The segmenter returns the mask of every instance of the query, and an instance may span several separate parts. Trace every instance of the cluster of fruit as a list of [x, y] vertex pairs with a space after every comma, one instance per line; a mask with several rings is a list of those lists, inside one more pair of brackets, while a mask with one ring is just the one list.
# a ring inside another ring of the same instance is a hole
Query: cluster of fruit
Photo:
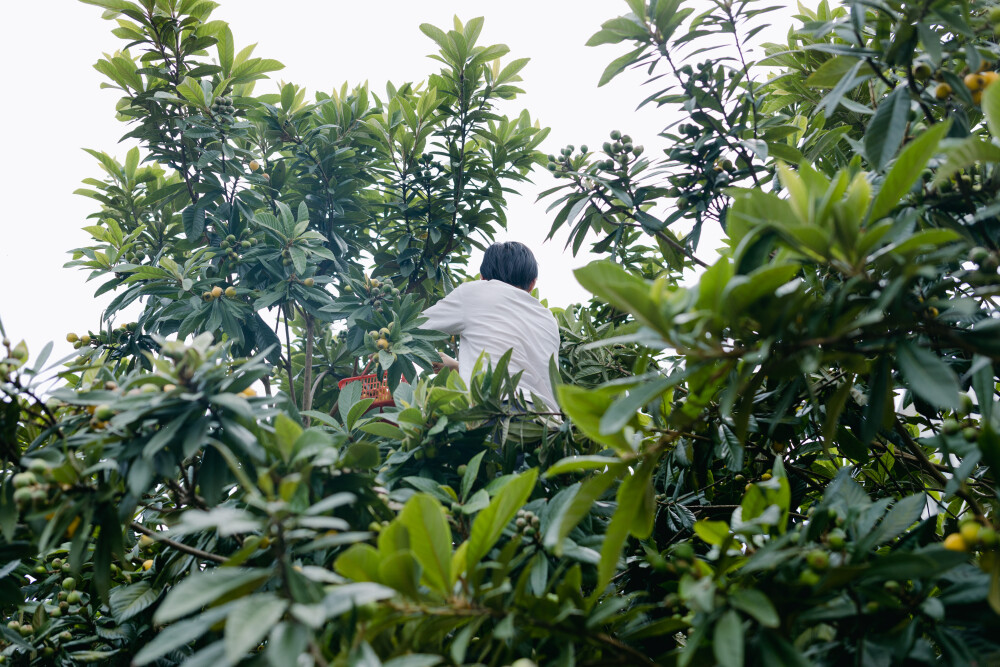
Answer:
[[140, 262], [146, 258], [146, 253], [137, 243], [133, 248], [126, 252], [123, 257], [127, 262], [132, 263]]
[[963, 552], [981, 550], [984, 558], [991, 561], [987, 564], [992, 566], [992, 559], [997, 557], [995, 550], [1000, 543], [996, 530], [990, 526], [985, 526], [975, 519], [963, 522], [959, 527], [959, 531], [948, 534], [945, 538], [943, 544], [946, 549]]
[[[1000, 73], [987, 69], [992, 64], [985, 60], [981, 66], [980, 71], [968, 74], [964, 77], [963, 82], [971, 94], [974, 104], [980, 104], [983, 92], [1000, 78]], [[934, 94], [936, 99], [943, 101], [949, 98], [954, 91], [951, 86], [946, 82], [941, 82], [934, 88]]]
[[6, 350], [5, 360], [0, 363], [0, 381], [6, 381], [10, 373], [18, 368], [27, 361], [29, 355], [26, 343], [23, 341], [12, 347], [12, 343], [8, 338], [4, 338], [1, 343]]
[[51, 472], [49, 464], [43, 460], [35, 459], [29, 463], [27, 471], [15, 474], [12, 479], [14, 490], [13, 499], [21, 511], [31, 509], [36, 511], [48, 506], [52, 489], [51, 478]]
[[231, 286], [226, 287], [224, 291], [220, 286], [215, 286], [209, 291], [203, 292], [202, 297], [205, 302], [211, 302], [222, 297], [224, 295], [229, 298], [235, 298], [237, 295], [237, 291], [235, 287]]
[[373, 342], [376, 348], [381, 351], [388, 351], [391, 346], [390, 336], [391, 336], [394, 323], [390, 322], [388, 326], [384, 327], [379, 330], [373, 330], [368, 332], [369, 337]]
[[537, 515], [530, 511], [521, 509], [517, 511], [515, 522], [516, 529], [526, 537], [531, 538], [537, 534], [540, 524], [540, 520]]
[[642, 145], [634, 146], [632, 139], [629, 135], [622, 135], [620, 131], [614, 130], [609, 134], [611, 141], [607, 141], [602, 144], [602, 150], [610, 157], [598, 165], [605, 170], [613, 170], [615, 167], [615, 159], [624, 166], [629, 160], [630, 156], [637, 158], [645, 151]]
[[376, 313], [382, 313], [387, 302], [392, 300], [400, 295], [400, 290], [392, 285], [390, 282], [383, 283], [378, 279], [365, 276], [365, 285], [368, 295], [364, 302], [372, 307]]
[[426, 181], [433, 179], [436, 175], [440, 175], [443, 169], [440, 163], [434, 160], [431, 155], [424, 153], [418, 159], [418, 163], [416, 167], [415, 176], [421, 178]]
[[[547, 157], [548, 162], [547, 169], [552, 172], [560, 172], [555, 174], [557, 178], [566, 172], [575, 170], [570, 159], [575, 149], [574, 145], [568, 145], [561, 149], [558, 159], [554, 154], [549, 154]], [[581, 153], [585, 154], [589, 148], [585, 145], [581, 145]]]
[[97, 346], [121, 343], [130, 334], [135, 332], [139, 326], [135, 322], [119, 325], [119, 326], [106, 332], [103, 331], [95, 333], [91, 331], [81, 335], [71, 332], [66, 335], [66, 341], [73, 344], [74, 349], [79, 349], [83, 347], [93, 345]]
[[969, 252], [968, 259], [977, 265], [980, 272], [988, 274], [995, 274], [1000, 266], [1000, 257], [998, 257], [998, 253], [981, 246], [975, 246]]
[[961, 394], [961, 406], [955, 411], [955, 417], [944, 419], [941, 426], [941, 431], [944, 435], [953, 436], [960, 433], [965, 440], [970, 443], [975, 442], [979, 439], [979, 430], [976, 425], [977, 421], [969, 417], [975, 408], [975, 404], [971, 397], [967, 394]]
[[235, 114], [236, 110], [231, 98], [226, 96], [219, 96], [212, 101], [211, 108], [212, 115], [217, 116], [227, 116], [231, 117]]
[[240, 256], [236, 249], [247, 250], [259, 243], [261, 239], [251, 236], [246, 238], [238, 239], [234, 234], [228, 234], [220, 243], [220, 248], [225, 251], [230, 260], [237, 260]]
[[150, 571], [154, 566], [155, 562], [154, 560], [157, 541], [155, 539], [144, 534], [139, 537], [137, 545], [138, 551], [142, 553], [140, 567], [144, 571]]

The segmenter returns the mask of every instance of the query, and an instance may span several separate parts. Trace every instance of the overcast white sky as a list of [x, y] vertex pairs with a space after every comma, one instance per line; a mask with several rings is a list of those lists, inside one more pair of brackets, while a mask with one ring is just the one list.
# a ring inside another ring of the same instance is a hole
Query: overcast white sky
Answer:
[[[527, 92], [514, 103], [553, 130], [542, 149], [553, 153], [566, 144], [600, 146], [611, 129], [621, 129], [650, 150], [663, 145], [655, 135], [669, 121], [663, 110], [634, 108], [648, 93], [640, 87], [642, 73], [630, 72], [601, 89], [595, 84], [607, 63], [625, 51], [623, 46], [585, 47], [585, 43], [603, 21], [629, 11], [623, 0], [384, 0], [378, 3], [307, 0], [225, 0], [213, 16], [230, 22], [238, 48], [257, 41], [257, 56], [276, 58], [287, 66], [273, 78], [295, 82], [315, 91], [368, 81], [374, 90], [383, 90], [385, 82], [422, 81], [439, 64], [427, 58], [436, 46], [418, 30], [423, 21], [447, 28], [456, 12], [461, 18], [486, 17], [480, 44], [505, 43], [512, 49], [508, 58], [530, 57], [521, 86]], [[0, 317], [11, 339], [27, 339], [33, 356], [48, 339], [57, 341], [57, 353], [69, 353], [64, 334], [98, 328], [101, 309], [113, 297], [92, 298], [99, 282], [85, 283], [85, 272], [62, 268], [70, 249], [89, 243], [81, 228], [96, 209], [94, 201], [72, 194], [83, 178], [102, 175], [83, 147], [100, 149], [122, 158], [127, 147], [117, 144], [128, 127], [113, 118], [117, 91], [99, 89], [103, 77], [91, 66], [102, 54], [122, 47], [98, 8], [66, 0], [48, 4], [44, 23], [38, 23], [39, 3], [9, 3], [3, 8], [6, 25], [39, 28], [10, 31], [0, 45], [5, 71], [6, 158], [1, 165], [7, 212], [0, 238]], [[540, 264], [539, 290], [551, 305], [563, 306], [589, 298], [570, 272], [590, 259], [564, 252], [565, 234], [543, 244], [553, 216], [545, 213], [547, 202], [535, 203], [536, 193], [554, 184], [546, 171], [537, 171], [536, 183], [510, 202], [508, 232], [500, 238], [521, 240], [533, 247]], [[768, 40], [781, 41], [791, 19], [788, 13], [772, 14]], [[257, 92], [272, 90], [273, 82], [259, 82]]]

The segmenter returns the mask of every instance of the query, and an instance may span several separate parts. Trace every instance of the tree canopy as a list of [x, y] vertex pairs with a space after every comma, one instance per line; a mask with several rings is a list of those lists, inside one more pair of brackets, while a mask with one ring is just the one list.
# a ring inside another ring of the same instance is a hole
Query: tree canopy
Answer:
[[[102, 9], [122, 47], [94, 65], [122, 95], [115, 111], [137, 144], [123, 159], [91, 150], [101, 173], [78, 192], [94, 202], [89, 245], [73, 250], [71, 262], [113, 297], [96, 331], [68, 334], [77, 354], [59, 361], [3, 338], [0, 369], [0, 661], [11, 664], [214, 665], [698, 665], [987, 664], [1000, 659], [1000, 557], [997, 530], [1000, 411], [996, 407], [1000, 334], [1000, 166], [999, 5], [984, 0], [801, 5], [785, 44], [756, 43], [775, 7], [747, 0], [711, 0], [701, 12], [678, 0], [628, 0], [589, 40], [620, 52], [599, 77], [602, 85], [630, 67], [648, 72], [636, 102], [665, 110], [660, 137], [631, 137], [626, 118], [601, 146], [543, 150], [548, 132], [527, 114], [507, 115], [526, 62], [480, 40], [483, 18], [420, 28], [437, 50], [427, 80], [313, 93], [291, 84], [256, 92], [281, 64], [240, 46], [208, 0], [84, 0]], [[554, 310], [563, 343], [550, 372], [561, 409], [510, 407], [519, 382], [506, 357], [481, 360], [469, 383], [430, 364], [462, 343], [421, 327], [421, 309], [476, 274], [469, 257], [506, 227], [506, 197], [528, 179], [547, 179], [551, 237], [604, 257], [574, 274], [594, 299]], [[719, 257], [708, 264], [700, 239], [706, 224], [725, 233]], [[361, 375], [387, 380], [382, 395], [363, 394]]]

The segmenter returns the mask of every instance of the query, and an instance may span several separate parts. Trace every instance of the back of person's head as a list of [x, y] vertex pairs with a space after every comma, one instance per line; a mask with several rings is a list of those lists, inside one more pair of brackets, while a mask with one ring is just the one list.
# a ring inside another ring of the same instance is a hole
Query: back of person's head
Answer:
[[538, 275], [538, 267], [535, 257], [529, 248], [520, 242], [509, 241], [496, 243], [486, 249], [480, 269], [481, 277], [486, 280], [497, 280], [525, 290], [530, 290]]

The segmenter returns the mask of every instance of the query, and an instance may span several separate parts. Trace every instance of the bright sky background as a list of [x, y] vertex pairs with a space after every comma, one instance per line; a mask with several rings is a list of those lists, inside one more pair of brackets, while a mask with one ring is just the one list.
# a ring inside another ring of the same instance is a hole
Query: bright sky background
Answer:
[[[307, 0], [223, 0], [213, 17], [230, 22], [238, 49], [257, 41], [256, 56], [275, 58], [287, 66], [273, 77], [323, 91], [367, 80], [373, 90], [384, 90], [384, 82], [421, 81], [439, 65], [426, 57], [437, 47], [418, 30], [424, 21], [448, 29], [456, 12], [463, 20], [483, 15], [486, 20], [479, 44], [506, 43], [512, 51], [506, 58], [531, 57], [520, 85], [526, 92], [507, 113], [526, 108], [552, 131], [542, 149], [553, 153], [566, 144], [600, 146], [612, 128], [629, 134], [649, 152], [665, 145], [656, 135], [670, 120], [664, 111], [650, 106], [636, 112], [636, 105], [647, 95], [642, 72], [628, 72], [601, 89], [596, 84], [606, 64], [625, 51], [625, 46], [585, 47], [585, 43], [604, 21], [629, 11], [623, 0], [384, 0], [378, 3]], [[86, 283], [86, 272], [61, 268], [70, 258], [66, 251], [89, 243], [89, 236], [80, 229], [97, 209], [94, 201], [72, 194], [84, 178], [103, 174], [81, 147], [100, 149], [122, 159], [127, 148], [117, 142], [129, 128], [113, 118], [118, 91], [100, 89], [103, 78], [92, 66], [102, 52], [113, 52], [124, 44], [110, 33], [115, 24], [101, 19], [101, 9], [71, 1], [48, 3], [44, 26], [37, 30], [39, 3], [10, 3], [3, 8], [6, 25], [26, 27], [0, 41], [0, 55], [8, 65], [5, 76], [7, 132], [2, 174], [6, 189], [6, 214], [0, 244], [0, 317], [12, 340], [27, 339], [33, 357], [47, 340], [55, 340], [59, 356], [72, 351], [64, 339], [66, 332], [100, 328], [100, 312], [113, 296], [92, 297], [100, 282]], [[551, 305], [563, 306], [590, 298], [570, 273], [591, 258], [564, 251], [566, 231], [544, 244], [554, 214], [546, 214], [547, 202], [534, 203], [538, 192], [555, 184], [547, 172], [539, 169], [534, 184], [522, 187], [522, 196], [510, 199], [509, 230], [499, 240], [521, 240], [533, 248], [540, 264], [539, 290]], [[771, 25], [756, 41], [782, 41], [791, 21], [790, 11], [770, 14]], [[708, 258], [719, 232], [706, 229], [702, 255]], [[272, 91], [273, 82], [261, 81], [256, 92]], [[708, 6], [705, 0], [684, 0], [693, 4]]]

